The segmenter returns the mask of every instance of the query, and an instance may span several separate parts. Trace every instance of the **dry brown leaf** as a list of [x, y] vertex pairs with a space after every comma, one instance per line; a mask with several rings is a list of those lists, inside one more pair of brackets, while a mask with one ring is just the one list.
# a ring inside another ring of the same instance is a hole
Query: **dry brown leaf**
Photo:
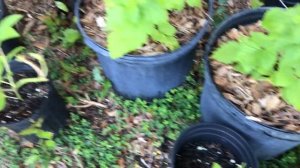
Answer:
[[239, 100], [234, 97], [236, 96], [232, 96], [234, 95], [228, 93], [224, 93], [224, 96], [228, 99], [234, 103], [238, 105], [242, 105], [243, 103]]
[[28, 34], [28, 31], [29, 33], [35, 24], [37, 22], [33, 19], [29, 21], [25, 26], [22, 33], [23, 36], [27, 34]]
[[48, 38], [46, 38], [43, 40], [35, 41], [33, 44], [33, 46], [39, 49], [44, 50], [48, 47], [50, 42]]
[[228, 85], [229, 83], [227, 79], [228, 78], [222, 77], [218, 77], [220, 78], [215, 78], [215, 83], [220, 86], [222, 87]]
[[233, 40], [237, 40], [242, 34], [237, 30], [239, 29], [233, 28], [231, 31], [227, 32], [228, 37]]
[[35, 145], [31, 142], [27, 140], [23, 140], [25, 139], [22, 140], [20, 145], [22, 146], [20, 147], [33, 148], [34, 146]]
[[110, 117], [116, 117], [117, 116], [117, 112], [114, 110], [110, 111], [109, 109], [104, 111], [106, 112], [105, 113]]
[[119, 164], [120, 168], [125, 168], [126, 167], [125, 164], [125, 160], [122, 158], [121, 157], [118, 161], [118, 166]]
[[281, 103], [281, 102], [280, 98], [276, 95], [267, 95], [267, 96], [261, 99], [259, 99], [259, 102], [261, 106], [262, 107], [268, 111], [269, 112], [270, 112], [279, 108]]
[[260, 116], [262, 114], [262, 110], [260, 105], [257, 103], [253, 103], [252, 106], [252, 113], [254, 113], [256, 115]]
[[287, 125], [286, 126], [285, 124], [284, 129], [289, 130], [296, 130], [300, 131], [299, 126], [294, 125], [290, 124]]

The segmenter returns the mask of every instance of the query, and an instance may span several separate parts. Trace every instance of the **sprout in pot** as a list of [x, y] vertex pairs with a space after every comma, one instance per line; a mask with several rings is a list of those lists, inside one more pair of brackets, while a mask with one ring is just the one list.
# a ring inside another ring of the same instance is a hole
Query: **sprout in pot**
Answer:
[[211, 65], [214, 73], [214, 82], [218, 85], [224, 96], [243, 110], [248, 115], [250, 119], [278, 128], [300, 133], [300, 68], [299, 41], [300, 29], [297, 28], [300, 26], [299, 16], [300, 12], [300, 6], [287, 9], [274, 8], [267, 11], [262, 20], [256, 23], [232, 29], [220, 38], [218, 42], [218, 47], [213, 53]]
[[122, 0], [98, 0], [96, 1], [84, 1], [84, 11], [86, 12], [82, 20], [81, 20], [87, 33], [95, 39], [101, 45], [108, 48], [112, 58], [118, 58], [130, 53], [141, 55], [155, 55], [174, 50], [179, 48], [180, 44], [183, 44], [189, 41], [205, 23], [205, 13], [203, 7], [207, 7], [207, 4], [201, 0], [175, 0], [177, 1], [155, 0], [132, 1]]
[[[132, 99], [140, 98], [148, 100], [155, 98], [160, 98], [164, 96], [166, 92], [178, 86], [184, 82], [193, 65], [193, 58], [197, 55], [195, 51], [198, 43], [203, 37], [209, 27], [209, 19], [213, 12], [213, 0], [178, 0], [174, 1], [162, 0], [140, 0], [134, 1], [120, 0], [105, 0], [87, 1], [79, 0], [75, 2], [74, 12], [77, 19], [77, 25], [83, 37], [85, 44], [94, 50], [97, 54], [100, 63], [107, 78], [112, 82], [114, 90], [119, 94], [127, 98]], [[84, 12], [81, 18], [81, 12]]]
[[[0, 124], [5, 124], [18, 121], [31, 116], [36, 108], [40, 105], [43, 99], [47, 98], [49, 89], [47, 76], [48, 72], [47, 64], [42, 56], [38, 54], [33, 53], [23, 54], [19, 54], [26, 48], [22, 47], [17, 47], [5, 55], [1, 49], [0, 55], [0, 72], [2, 75], [0, 81]], [[19, 37], [19, 35], [13, 27], [23, 16], [16, 14], [5, 17], [0, 23], [0, 45], [5, 41], [11, 39]], [[23, 71], [21, 67], [25, 65], [31, 69], [30, 71]]]

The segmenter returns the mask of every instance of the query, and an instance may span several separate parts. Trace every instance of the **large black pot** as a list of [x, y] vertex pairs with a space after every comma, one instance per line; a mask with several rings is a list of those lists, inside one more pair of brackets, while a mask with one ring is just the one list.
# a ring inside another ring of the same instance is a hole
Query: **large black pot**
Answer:
[[206, 47], [205, 60], [205, 83], [201, 98], [201, 111], [204, 122], [214, 122], [228, 126], [234, 129], [244, 136], [251, 146], [256, 156], [260, 159], [270, 159], [279, 155], [290, 149], [300, 145], [300, 134], [287, 131], [275, 128], [247, 119], [244, 113], [236, 106], [224, 97], [213, 80], [212, 75], [212, 71], [210, 65], [209, 57], [213, 48], [218, 38], [230, 29], [242, 25], [253, 23], [261, 19], [267, 8], [263, 8], [259, 9], [245, 11], [234, 15], [223, 22], [213, 33]]
[[[105, 74], [109, 80], [113, 83], [113, 87], [117, 93], [127, 98], [133, 99], [137, 98], [148, 99], [163, 97], [167, 91], [182, 84], [192, 67], [195, 50], [199, 41], [201, 40], [209, 27], [209, 20], [199, 31], [191, 41], [177, 50], [173, 52], [155, 56], [143, 56], [127, 55], [118, 59], [111, 59], [107, 50], [98, 44], [90, 37], [86, 34], [80, 22], [80, 8], [81, 0], [77, 0], [75, 3], [75, 8], [74, 12], [77, 19], [77, 26], [83, 37], [85, 44], [95, 51], [98, 55], [98, 59], [101, 64]], [[208, 0], [209, 15], [212, 16], [213, 10], [213, 0]]]
[[[50, 85], [50, 89], [48, 97], [49, 98], [45, 98], [43, 102], [40, 105], [38, 109], [36, 109], [32, 116], [28, 118], [22, 120], [18, 122], [5, 124], [0, 124], [0, 126], [3, 126], [13, 130], [16, 132], [19, 132], [27, 128], [32, 125], [33, 121], [35, 121], [41, 118], [45, 119], [42, 125], [42, 129], [48, 131], [55, 133], [55, 134], [59, 132], [60, 129], [66, 125], [67, 119], [69, 117], [69, 113], [66, 108], [64, 100], [59, 95], [56, 90], [50, 82], [49, 85]], [[11, 68], [14, 73], [23, 72], [34, 72], [30, 67], [22, 63], [14, 61], [13, 60], [10, 64]], [[29, 136], [28, 139], [32, 141], [34, 141], [37, 139], [33, 136]]]
[[186, 144], [202, 141], [212, 143], [212, 142], [220, 144], [230, 151], [233, 155], [237, 157], [237, 162], [241, 163], [243, 162], [247, 164], [247, 167], [258, 168], [258, 162], [253, 153], [249, 145], [243, 137], [231, 129], [221, 125], [213, 124], [202, 123], [197, 125], [196, 125], [189, 128], [182, 133], [176, 142], [171, 156], [172, 164], [172, 168], [176, 168], [176, 159], [177, 155], [183, 148]]
[[[271, 6], [284, 7], [284, 5], [278, 0], [265, 0], [265, 6]], [[297, 4], [298, 3], [300, 3], [300, 0], [282, 0], [282, 1], [287, 7], [291, 7]]]
[[[3, 43], [1, 47], [3, 51], [5, 54], [12, 50], [13, 49], [12, 47], [18, 46], [20, 45], [20, 41], [19, 43], [18, 39], [10, 39], [12, 40], [8, 40], [4, 42]], [[6, 6], [4, 0], [0, 0], [0, 19], [1, 19], [6, 16], [8, 15], [8, 11]]]

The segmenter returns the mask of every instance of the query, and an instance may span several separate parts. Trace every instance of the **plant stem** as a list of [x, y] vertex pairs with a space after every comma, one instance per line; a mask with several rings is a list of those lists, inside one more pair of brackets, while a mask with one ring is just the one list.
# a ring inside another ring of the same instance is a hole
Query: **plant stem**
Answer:
[[9, 82], [1, 81], [0, 82], [8, 85], [11, 85]]
[[7, 94], [5, 97], [10, 99], [21, 100], [19, 98], [15, 97], [7, 96]]
[[12, 89], [12, 90], [15, 94], [18, 99], [23, 100], [20, 94], [19, 93], [14, 80], [13, 77], [13, 73], [10, 68], [9, 63], [8, 64], [7, 59], [1, 47], [0, 49], [0, 55], [1, 53], [0, 59], [1, 57], [6, 73], [5, 71], [5, 76], [8, 81], [9, 84], [10, 82], [10, 85]]

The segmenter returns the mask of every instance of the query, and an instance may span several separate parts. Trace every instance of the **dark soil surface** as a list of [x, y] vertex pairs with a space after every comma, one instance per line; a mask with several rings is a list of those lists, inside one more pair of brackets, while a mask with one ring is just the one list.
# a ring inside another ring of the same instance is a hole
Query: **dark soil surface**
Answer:
[[[245, 112], [249, 119], [272, 126], [278, 128], [300, 133], [300, 112], [284, 101], [280, 96], [279, 89], [273, 86], [269, 83], [264, 81], [258, 81], [248, 76], [238, 72], [234, 70], [232, 66], [223, 64], [217, 61], [212, 60], [211, 64], [213, 69], [214, 75], [214, 80], [221, 90], [224, 96], [232, 102], [239, 107]], [[218, 46], [228, 41], [232, 40], [236, 40], [240, 37], [246, 35], [246, 36], [255, 31], [258, 32], [265, 32], [261, 27], [260, 22], [250, 25], [242, 26], [229, 30], [224, 36], [220, 37], [218, 42]]]
[[[176, 36], [180, 44], [182, 45], [186, 43], [191, 40], [200, 28], [204, 26], [207, 19], [207, 15], [206, 9], [207, 5], [205, 1], [203, 1], [203, 9], [199, 8], [194, 8], [186, 7], [183, 11], [179, 12], [170, 12], [170, 21], [173, 26], [178, 30]], [[82, 8], [84, 12], [83, 17], [81, 21], [85, 30], [87, 34], [94, 38], [98, 43], [105, 47], [108, 45], [106, 41], [107, 37], [107, 32], [101, 29], [99, 25], [96, 20], [100, 20], [104, 21], [105, 26], [105, 8], [103, 0], [85, 0]], [[144, 55], [155, 55], [167, 52], [170, 50], [164, 45], [151, 41], [145, 45], [141, 48], [131, 53], [131, 54]]]
[[[0, 112], [0, 124], [6, 124], [19, 121], [28, 118], [33, 115], [35, 111], [48, 96], [49, 87], [48, 83], [30, 83], [20, 88], [19, 92], [23, 100], [16, 99], [12, 98], [7, 98], [6, 106], [4, 110]], [[16, 79], [20, 79], [26, 77], [31, 77], [34, 75], [22, 74], [17, 74], [15, 78]], [[16, 97], [14, 93], [10, 92], [6, 92], [6, 95], [12, 97]], [[3, 89], [7, 86], [3, 85]]]
[[183, 146], [181, 151], [177, 154], [175, 167], [178, 168], [211, 168], [213, 163], [217, 163], [223, 167], [221, 168], [236, 168], [238, 163], [237, 162], [236, 157], [227, 149], [221, 145], [220, 144], [204, 142], [197, 142], [193, 143], [189, 143]]

